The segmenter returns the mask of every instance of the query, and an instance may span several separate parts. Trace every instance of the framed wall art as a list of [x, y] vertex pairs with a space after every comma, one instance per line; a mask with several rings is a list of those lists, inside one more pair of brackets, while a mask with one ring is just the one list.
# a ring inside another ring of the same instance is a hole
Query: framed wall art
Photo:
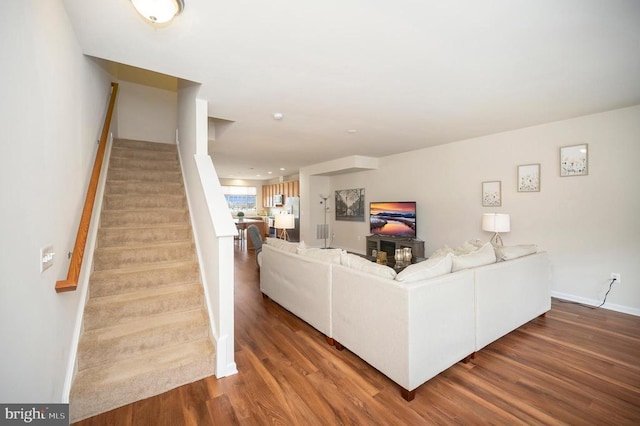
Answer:
[[518, 186], [518, 192], [540, 192], [540, 163], [534, 164], [518, 165], [518, 174], [517, 178]]
[[482, 207], [490, 207], [501, 206], [501, 181], [487, 181], [482, 183]]
[[364, 222], [365, 216], [365, 188], [360, 188], [358, 189], [339, 190], [335, 191], [335, 220], [352, 221], [359, 221]]
[[588, 144], [581, 144], [577, 145], [562, 147], [560, 149], [560, 177], [588, 175]]

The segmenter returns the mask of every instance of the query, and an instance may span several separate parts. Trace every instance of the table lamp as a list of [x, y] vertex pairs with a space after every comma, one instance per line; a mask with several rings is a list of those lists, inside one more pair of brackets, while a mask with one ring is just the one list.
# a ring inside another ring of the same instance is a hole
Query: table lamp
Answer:
[[275, 225], [274, 225], [276, 229], [281, 229], [282, 231], [279, 237], [284, 240], [288, 240], [288, 236], [287, 229], [295, 229], [295, 219], [293, 214], [287, 213], [279, 214], [275, 215]]
[[501, 232], [510, 232], [510, 218], [509, 214], [489, 213], [484, 213], [482, 220], [482, 228], [484, 231], [495, 232], [491, 239], [491, 243], [495, 246], [503, 246], [503, 242], [499, 234]]

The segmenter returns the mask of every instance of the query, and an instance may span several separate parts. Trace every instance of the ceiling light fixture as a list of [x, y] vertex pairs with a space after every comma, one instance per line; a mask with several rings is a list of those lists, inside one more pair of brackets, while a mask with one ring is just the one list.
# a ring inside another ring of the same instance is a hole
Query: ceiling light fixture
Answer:
[[184, 0], [131, 0], [133, 5], [140, 15], [149, 21], [154, 24], [161, 24], [169, 22], [183, 11], [184, 7]]
[[277, 112], [273, 114], [273, 118], [276, 120], [282, 120], [283, 116], [284, 117], [283, 113]]

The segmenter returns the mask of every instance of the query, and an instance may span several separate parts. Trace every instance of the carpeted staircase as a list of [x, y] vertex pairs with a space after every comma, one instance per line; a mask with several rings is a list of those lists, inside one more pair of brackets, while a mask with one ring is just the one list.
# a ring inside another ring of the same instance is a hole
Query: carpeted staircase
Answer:
[[210, 337], [209, 326], [180, 169], [175, 145], [116, 139], [112, 148], [96, 250], [94, 254], [94, 270], [90, 278], [89, 293], [83, 320], [84, 330], [79, 342], [77, 372], [70, 395], [70, 417], [73, 422], [155, 395], [214, 374], [214, 349]]

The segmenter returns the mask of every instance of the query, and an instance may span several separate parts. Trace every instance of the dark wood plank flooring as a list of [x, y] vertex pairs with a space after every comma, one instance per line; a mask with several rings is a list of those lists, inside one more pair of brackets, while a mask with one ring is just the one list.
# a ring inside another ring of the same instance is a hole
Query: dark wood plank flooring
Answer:
[[259, 273], [252, 253], [237, 250], [235, 260], [235, 353], [239, 374], [221, 379], [208, 378], [77, 423], [82, 426], [97, 425], [339, 425], [502, 424], [640, 425], [640, 318], [601, 309], [593, 309], [554, 300], [552, 310], [543, 318], [538, 318], [486, 347], [468, 364], [459, 363], [419, 387], [412, 402], [403, 401], [397, 386], [348, 350], [338, 351], [326, 343], [323, 335], [270, 300], [262, 298], [259, 288]]

